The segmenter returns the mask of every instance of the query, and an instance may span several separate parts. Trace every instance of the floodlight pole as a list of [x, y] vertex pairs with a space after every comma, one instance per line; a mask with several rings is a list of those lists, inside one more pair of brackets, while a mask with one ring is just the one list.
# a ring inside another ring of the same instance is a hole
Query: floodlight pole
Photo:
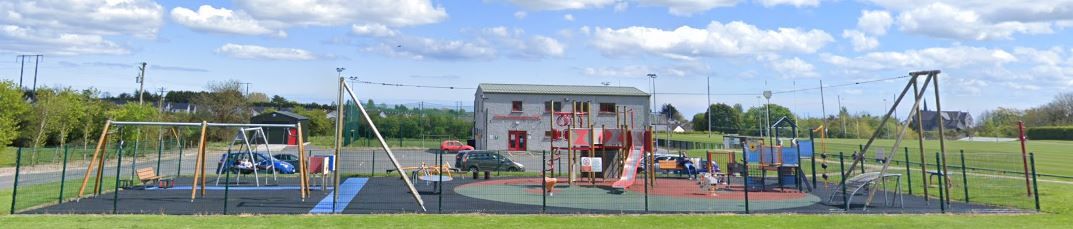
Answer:
[[710, 139], [712, 135], [712, 129], [711, 131], [712, 121], [712, 111], [711, 107], [712, 105], [711, 101], [710, 86], [710, 75], [709, 77], [708, 75], [706, 84], [707, 88], [707, 103], [705, 107], [706, 111], [707, 121], [707, 126], [708, 138]]

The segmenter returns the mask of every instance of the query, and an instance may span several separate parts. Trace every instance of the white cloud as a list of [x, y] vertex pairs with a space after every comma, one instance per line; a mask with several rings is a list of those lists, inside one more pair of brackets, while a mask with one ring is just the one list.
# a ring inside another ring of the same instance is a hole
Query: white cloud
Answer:
[[814, 77], [818, 75], [815, 71], [815, 67], [812, 65], [797, 57], [790, 59], [784, 59], [775, 57], [777, 58], [769, 58], [769, 66], [783, 77], [788, 79], [808, 77]]
[[182, 7], [177, 7], [171, 10], [171, 16], [174, 21], [185, 26], [196, 30], [214, 32], [244, 35], [269, 35], [283, 37], [287, 36], [284, 31], [272, 29], [242, 11], [235, 11], [224, 8], [215, 8], [209, 5], [201, 5], [196, 12], [190, 9]]
[[503, 49], [508, 50], [510, 56], [526, 59], [539, 59], [553, 57], [562, 57], [565, 53], [566, 46], [554, 38], [539, 35], [527, 37], [525, 35], [525, 31], [519, 28], [511, 29], [501, 26], [497, 27], [485, 28], [481, 30], [483, 40], [488, 40], [491, 45], [499, 46]]
[[589, 67], [579, 68], [580, 73], [587, 76], [608, 77], [643, 78], [647, 78], [646, 74], [655, 73], [661, 76], [669, 76], [680, 77], [692, 75], [703, 75], [710, 71], [710, 66], [701, 63], [693, 62], [686, 62], [685, 64], [666, 66], [654, 67], [646, 65], [632, 65], [601, 67]]
[[0, 27], [0, 38], [6, 41], [0, 42], [0, 50], [12, 51], [22, 53], [39, 53], [55, 55], [101, 54], [109, 54], [113, 55], [129, 53], [129, 50], [114, 42], [106, 40], [100, 35], [95, 35], [64, 33], [59, 33], [47, 30], [39, 30], [11, 25], [4, 25]]
[[898, 17], [899, 26], [902, 31], [935, 37], [956, 39], [975, 40], [1008, 39], [1015, 33], [1034, 34], [1044, 34], [1053, 32], [1049, 23], [1041, 22], [1024, 22], [1010, 21], [994, 23], [987, 21], [974, 11], [961, 9], [942, 3], [933, 3], [922, 8], [918, 8], [901, 13]]
[[893, 23], [893, 19], [889, 12], [885, 11], [874, 11], [864, 10], [860, 13], [863, 14], [858, 18], [857, 27], [860, 31], [874, 35], [884, 35]]
[[636, 0], [641, 6], [660, 6], [667, 7], [670, 14], [680, 16], [690, 16], [696, 13], [703, 12], [719, 7], [730, 7], [736, 5], [740, 0]]
[[615, 56], [645, 52], [676, 59], [694, 59], [700, 57], [723, 56], [737, 56], [764, 53], [792, 52], [801, 53], [813, 53], [833, 41], [832, 37], [824, 31], [816, 29], [805, 31], [794, 28], [780, 28], [776, 30], [763, 30], [744, 22], [736, 21], [724, 24], [713, 20], [706, 28], [695, 28], [687, 26], [683, 26], [670, 31], [657, 28], [641, 27], [629, 27], [620, 29], [602, 28], [594, 28], [592, 44], [608, 56]]
[[497, 56], [496, 49], [486, 44], [469, 42], [458, 40], [442, 40], [429, 38], [413, 37], [402, 37], [397, 40], [397, 44], [380, 43], [380, 45], [366, 48], [367, 51], [379, 52], [386, 55], [413, 59], [418, 60], [461, 60], [484, 59], [492, 59]]
[[447, 12], [443, 7], [433, 6], [429, 0], [351, 0], [347, 1], [337, 0], [235, 0], [236, 7], [243, 9], [257, 20], [268, 20], [292, 26], [333, 26], [349, 24], [359, 24], [374, 23], [392, 26], [406, 26], [436, 23], [447, 18]]
[[303, 49], [287, 48], [273, 48], [254, 45], [244, 45], [228, 43], [215, 50], [215, 52], [221, 54], [236, 58], [249, 59], [260, 59], [283, 60], [312, 60], [317, 58], [312, 52]]
[[523, 8], [533, 10], [569, 10], [591, 8], [599, 8], [615, 3], [616, 0], [507, 0], [510, 2]]
[[930, 48], [914, 50], [908, 50], [901, 52], [871, 52], [857, 57], [849, 58], [825, 53], [820, 55], [823, 61], [837, 67], [853, 71], [871, 71], [903, 69], [943, 69], [975, 67], [994, 67], [1019, 60], [1014, 55], [1001, 49], [992, 49], [976, 47], [955, 46], [947, 48]]
[[627, 2], [620, 2], [614, 5], [614, 12], [625, 12], [629, 7], [629, 3]]
[[527, 12], [525, 11], [517, 11], [512, 15], [516, 18], [519, 19], [523, 19], [527, 16]]
[[0, 51], [41, 53], [67, 55], [90, 54], [125, 54], [130, 52], [119, 43], [111, 40], [110, 36], [132, 36], [140, 38], [155, 38], [159, 29], [163, 24], [163, 9], [158, 3], [149, 0], [95, 1], [56, 0], [52, 1], [0, 1], [0, 26], [4, 27], [3, 36], [7, 38], [0, 42]]
[[573, 15], [571, 14], [567, 14], [563, 16], [564, 20], [569, 21], [574, 21], [575, 19]]
[[398, 35], [398, 32], [384, 25], [380, 24], [370, 23], [371, 24], [355, 25], [351, 25], [351, 31], [355, 34], [363, 36], [380, 37], [393, 37]]
[[772, 7], [780, 5], [790, 5], [796, 7], [815, 7], [820, 5], [820, 0], [759, 0], [763, 6], [768, 7]]
[[855, 51], [861, 51], [870, 50], [878, 47], [879, 43], [878, 38], [868, 36], [861, 32], [856, 30], [843, 30], [842, 37], [850, 40], [852, 44]]

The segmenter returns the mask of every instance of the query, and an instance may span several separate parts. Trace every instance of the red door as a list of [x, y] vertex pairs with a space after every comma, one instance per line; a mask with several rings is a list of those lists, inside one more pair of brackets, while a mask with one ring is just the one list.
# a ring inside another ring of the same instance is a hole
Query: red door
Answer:
[[508, 151], [523, 151], [527, 150], [526, 141], [526, 137], [527, 135], [525, 131], [508, 131]]
[[288, 129], [287, 140], [287, 144], [290, 145], [297, 145], [297, 133], [296, 129]]

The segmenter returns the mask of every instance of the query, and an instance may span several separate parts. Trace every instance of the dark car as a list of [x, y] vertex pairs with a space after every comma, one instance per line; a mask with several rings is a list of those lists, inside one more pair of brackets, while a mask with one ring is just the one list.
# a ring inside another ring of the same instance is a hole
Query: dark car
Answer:
[[280, 161], [282, 161], [288, 163], [292, 165], [299, 165], [299, 157], [295, 155], [291, 154], [276, 154], [272, 157]]
[[[254, 165], [258, 171], [269, 171], [273, 169], [282, 174], [291, 174], [296, 172], [295, 167], [291, 164], [268, 156], [267, 154], [259, 152], [255, 152], [251, 154], [257, 159], [250, 162], [256, 162]], [[217, 174], [221, 174], [221, 169], [229, 169], [236, 172], [247, 174], [253, 172], [253, 169], [241, 169], [235, 166], [241, 161], [250, 159], [250, 153], [242, 152], [233, 152], [231, 153], [222, 155], [217, 165]], [[227, 163], [223, 163], [226, 157]]]
[[472, 151], [462, 151], [456, 154], [456, 158], [455, 167], [461, 169], [471, 171], [525, 171], [525, 167], [520, 163], [515, 162], [508, 158], [494, 151], [474, 150]]

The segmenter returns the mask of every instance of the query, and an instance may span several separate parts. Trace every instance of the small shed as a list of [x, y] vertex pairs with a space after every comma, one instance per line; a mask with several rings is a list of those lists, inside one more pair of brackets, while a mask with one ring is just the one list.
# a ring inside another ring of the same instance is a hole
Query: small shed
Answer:
[[[257, 124], [296, 124], [301, 123], [303, 130], [303, 139], [308, 140], [310, 129], [310, 123], [309, 118], [292, 112], [282, 111], [272, 111], [274, 112], [263, 113], [250, 118], [250, 123]], [[269, 144], [277, 144], [298, 145], [297, 130], [293, 128], [265, 128], [264, 131], [267, 136]]]

